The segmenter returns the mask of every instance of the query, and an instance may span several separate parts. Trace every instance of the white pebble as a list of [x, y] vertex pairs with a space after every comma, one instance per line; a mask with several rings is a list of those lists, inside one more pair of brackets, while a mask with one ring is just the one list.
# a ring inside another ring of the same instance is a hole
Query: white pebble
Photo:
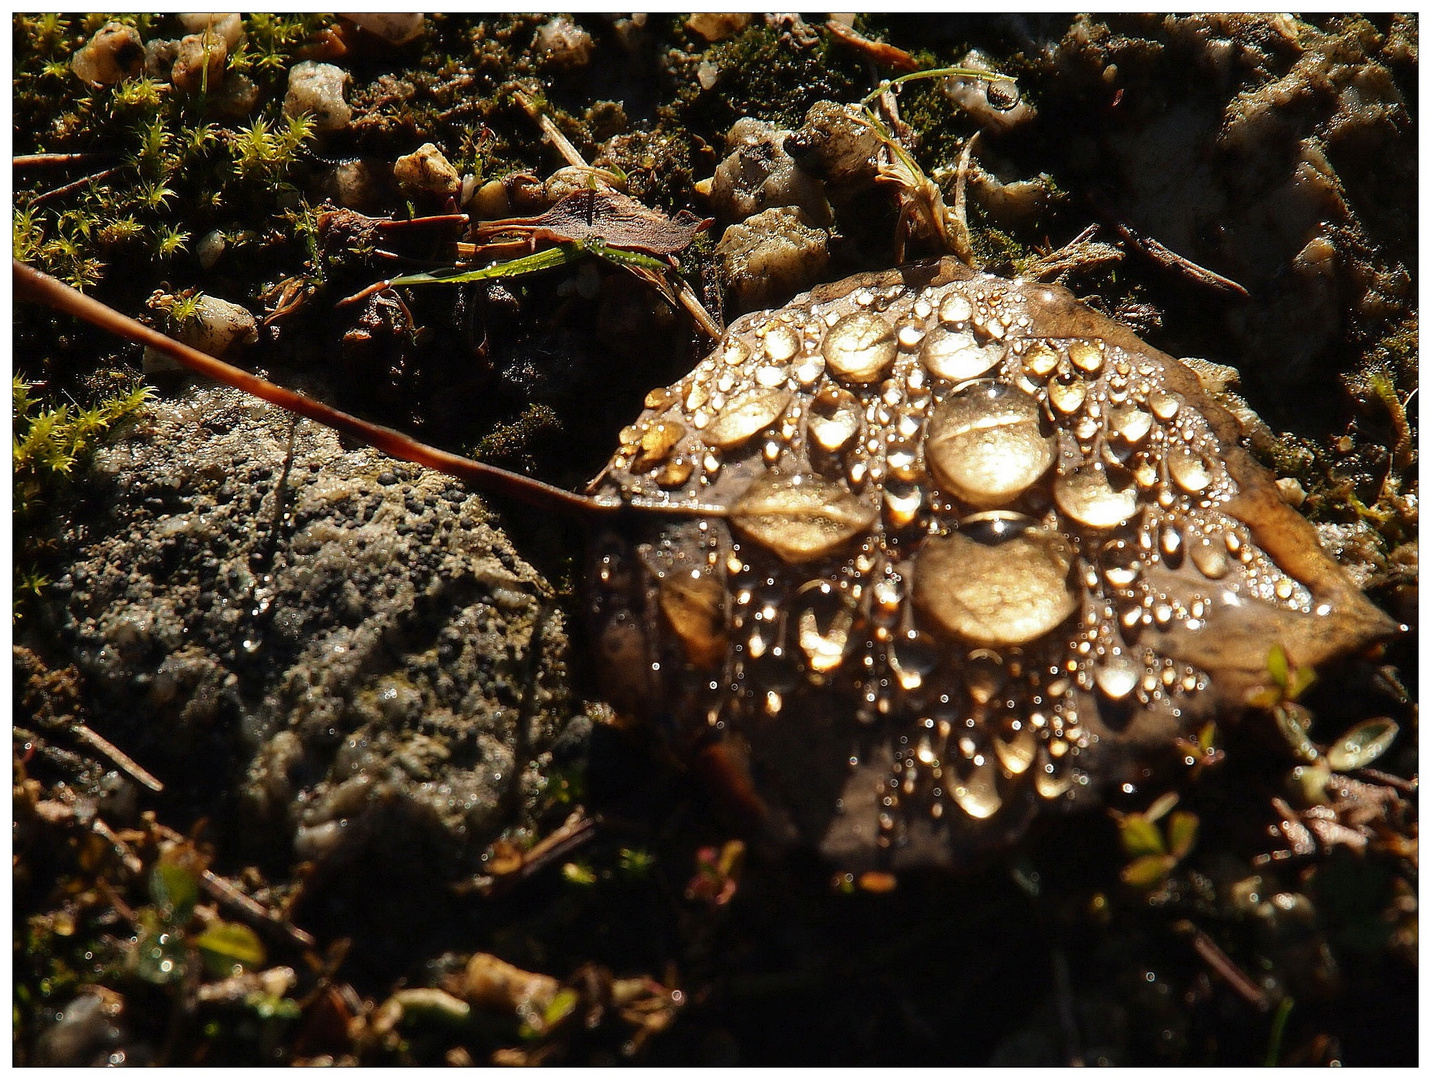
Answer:
[[343, 129], [351, 121], [352, 111], [343, 96], [349, 76], [341, 69], [333, 65], [310, 61], [297, 63], [290, 71], [283, 111], [286, 116], [307, 114], [312, 117], [318, 132], [331, 132]]

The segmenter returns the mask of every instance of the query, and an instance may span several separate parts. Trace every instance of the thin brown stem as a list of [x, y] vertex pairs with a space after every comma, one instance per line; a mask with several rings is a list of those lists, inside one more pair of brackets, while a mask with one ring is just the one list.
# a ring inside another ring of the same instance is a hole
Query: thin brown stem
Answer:
[[89, 184], [100, 181], [119, 171], [123, 166], [116, 166], [81, 178], [36, 196], [30, 200], [30, 205], [36, 205], [49, 200], [57, 198], [84, 187]]
[[76, 153], [40, 153], [24, 155], [17, 155], [12, 158], [12, 167], [17, 168], [60, 165], [100, 159], [107, 155], [98, 153], [86, 152]]
[[373, 424], [251, 374], [172, 339], [67, 286], [53, 278], [14, 259], [14, 281], [16, 296], [39, 302], [82, 319], [120, 337], [151, 347], [198, 373], [364, 441], [388, 455], [448, 474], [486, 493], [510, 497], [538, 509], [575, 514], [591, 514], [617, 511], [621, 504], [594, 499], [432, 447], [386, 427]]
[[95, 732], [84, 724], [78, 724], [71, 729], [77, 738], [102, 754], [132, 778], [156, 793], [163, 791], [165, 785], [112, 743]]

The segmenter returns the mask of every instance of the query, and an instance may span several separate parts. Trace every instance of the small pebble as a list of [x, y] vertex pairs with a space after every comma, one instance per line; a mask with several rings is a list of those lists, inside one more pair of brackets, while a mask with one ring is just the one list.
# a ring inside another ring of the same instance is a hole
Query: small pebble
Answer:
[[534, 43], [536, 51], [549, 67], [562, 71], [573, 71], [586, 66], [590, 61], [594, 46], [591, 36], [582, 28], [563, 18], [555, 18], [538, 29]]
[[313, 118], [317, 131], [332, 132], [345, 128], [351, 120], [352, 112], [343, 95], [349, 76], [341, 69], [333, 65], [309, 61], [297, 63], [290, 71], [283, 110], [285, 116], [308, 114]]
[[752, 15], [748, 13], [697, 13], [691, 15], [684, 24], [688, 32], [703, 39], [708, 43], [715, 43], [736, 35], [748, 27], [752, 19]]
[[325, 171], [319, 177], [318, 186], [321, 197], [326, 198], [338, 205], [364, 213], [378, 213], [390, 196], [393, 185], [394, 167], [387, 162], [379, 159], [361, 158], [340, 163]]
[[195, 250], [196, 256], [202, 268], [208, 270], [214, 266], [222, 255], [227, 245], [226, 238], [221, 230], [215, 229], [206, 234], [197, 242]]
[[196, 93], [216, 90], [222, 81], [228, 50], [225, 39], [212, 31], [199, 34], [190, 34], [179, 40], [170, 78], [174, 86], [187, 93]]
[[393, 167], [393, 173], [400, 187], [407, 195], [455, 196], [461, 187], [461, 180], [457, 172], [437, 147], [430, 142], [424, 144], [411, 154], [398, 158]]
[[505, 184], [498, 180], [491, 180], [477, 188], [468, 204], [468, 209], [475, 217], [485, 220], [504, 218], [512, 214], [512, 206]]
[[206, 30], [221, 37], [230, 52], [246, 37], [240, 13], [180, 13], [176, 17], [180, 25], [190, 34], [203, 34]]
[[117, 22], [108, 22], [73, 56], [71, 63], [72, 70], [82, 81], [95, 88], [113, 84], [128, 76], [139, 75], [144, 63], [145, 51], [137, 30]]
[[822, 225], [830, 223], [831, 213], [821, 182], [810, 175], [785, 151], [784, 143], [792, 133], [757, 119], [743, 118], [733, 125], [727, 135], [728, 155], [717, 167], [711, 186], [711, 202], [718, 216], [724, 220], [738, 222], [770, 207], [799, 206], [812, 221]]
[[[174, 335], [181, 341], [211, 356], [220, 356], [236, 345], [250, 345], [258, 340], [257, 324], [253, 315], [242, 306], [211, 296], [204, 296], [199, 299], [194, 316], [183, 324]], [[146, 374], [178, 370], [173, 361], [146, 347], [143, 358], [143, 368]]]
[[425, 27], [425, 15], [421, 13], [403, 12], [405, 13], [341, 13], [341, 17], [351, 22], [362, 29], [396, 46], [405, 45], [418, 37]]
[[799, 208], [787, 206], [766, 210], [726, 229], [715, 251], [734, 296], [735, 307], [744, 311], [782, 300], [813, 284], [823, 272], [829, 261], [829, 235], [826, 230], [816, 227]]
[[221, 84], [216, 93], [211, 86], [208, 102], [209, 108], [220, 117], [235, 120], [242, 120], [248, 117], [259, 103], [261, 92], [259, 87], [248, 75], [231, 71], [226, 73]]

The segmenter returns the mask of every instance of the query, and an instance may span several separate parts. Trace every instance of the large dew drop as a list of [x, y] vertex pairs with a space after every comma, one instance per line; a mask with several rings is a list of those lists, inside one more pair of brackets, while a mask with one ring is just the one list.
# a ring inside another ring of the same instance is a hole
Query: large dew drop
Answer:
[[1139, 406], [1128, 404], [1114, 409], [1110, 416], [1110, 429], [1130, 444], [1136, 444], [1146, 437], [1152, 429], [1153, 419], [1151, 414]]
[[1215, 543], [1206, 537], [1196, 543], [1189, 546], [1189, 552], [1194, 564], [1203, 575], [1214, 580], [1224, 577], [1230, 572], [1231, 566], [1225, 544]]
[[1039, 745], [1034, 773], [1035, 789], [1042, 798], [1052, 800], [1060, 797], [1072, 787], [1075, 777], [1070, 756], [1067, 752], [1057, 757], [1051, 755], [1045, 746]]
[[798, 591], [795, 601], [795, 621], [798, 643], [810, 671], [822, 674], [833, 670], [841, 664], [850, 651], [855, 615], [855, 603], [848, 591], [826, 581], [812, 581]]
[[997, 812], [1003, 803], [998, 791], [998, 769], [992, 759], [981, 755], [976, 760], [958, 769], [963, 775], [955, 782], [951, 793], [958, 806], [971, 817], [977, 820], [985, 820]]
[[972, 644], [993, 647], [1027, 644], [1054, 629], [1078, 609], [1079, 595], [1069, 578], [1075, 554], [1068, 542], [1057, 533], [1026, 524], [1028, 520], [1011, 516], [972, 524], [972, 528], [927, 540], [916, 556], [912, 599], [921, 612], [954, 637]]
[[1177, 448], [1168, 455], [1168, 471], [1175, 483], [1187, 493], [1196, 494], [1206, 489], [1212, 483], [1212, 476], [1205, 462], [1195, 454], [1183, 448]]
[[740, 394], [730, 400], [701, 435], [708, 444], [723, 449], [738, 446], [769, 426], [783, 413], [790, 398], [789, 391], [774, 389], [755, 389]]
[[941, 403], [929, 421], [924, 452], [936, 479], [945, 490], [977, 508], [1005, 506], [1021, 495], [1045, 473], [1055, 460], [1054, 438], [1041, 432], [1040, 406], [1033, 397], [1016, 388], [995, 381], [981, 381], [964, 386]]
[[641, 436], [637, 455], [632, 464], [632, 468], [637, 471], [643, 471], [654, 467], [664, 461], [671, 451], [685, 434], [685, 427], [678, 422], [669, 420], [658, 420], [650, 425]]
[[1141, 672], [1140, 667], [1124, 654], [1110, 656], [1094, 668], [1094, 680], [1099, 689], [1112, 700], [1121, 700], [1131, 693], [1138, 683]]
[[920, 360], [928, 371], [935, 376], [958, 383], [983, 375], [999, 363], [1003, 355], [1003, 348], [978, 345], [970, 333], [957, 331], [953, 332], [936, 327], [926, 337], [920, 352]]
[[827, 452], [835, 452], [847, 446], [860, 430], [861, 416], [858, 402], [849, 392], [842, 389], [826, 386], [812, 401], [808, 419], [808, 430], [815, 443]]
[[1038, 744], [1038, 737], [1032, 727], [1026, 722], [1008, 718], [993, 738], [993, 747], [1000, 762], [1011, 775], [1021, 775], [1028, 770], [1035, 760]]
[[1082, 524], [1098, 529], [1107, 529], [1122, 525], [1134, 514], [1138, 507], [1137, 489], [1130, 479], [1118, 486], [1111, 481], [1106, 469], [1095, 463], [1085, 465], [1056, 481], [1054, 487], [1055, 502], [1065, 514]]
[[862, 311], [842, 317], [826, 333], [822, 346], [822, 354], [830, 371], [844, 381], [861, 384], [876, 382], [881, 379], [895, 357], [898, 346], [892, 327], [879, 315]]
[[755, 481], [729, 511], [729, 517], [735, 528], [788, 563], [800, 563], [831, 554], [855, 537], [868, 532], [877, 518], [877, 511], [863, 503], [845, 487], [814, 476], [768, 474]]
[[801, 344], [798, 333], [791, 327], [778, 323], [767, 331], [764, 340], [765, 351], [770, 360], [779, 363], [789, 360], [800, 352]]
[[974, 310], [970, 301], [959, 292], [951, 292], [945, 297], [940, 306], [938, 314], [940, 321], [948, 325], [958, 325], [966, 322], [972, 318]]
[[928, 635], [915, 631], [911, 631], [897, 636], [891, 644], [889, 656], [890, 667], [901, 689], [912, 692], [919, 689], [938, 666], [940, 655], [936, 645]]
[[682, 645], [688, 659], [695, 665], [708, 668], [717, 666], [725, 656], [727, 649], [726, 616], [726, 589], [712, 575], [698, 572], [672, 574], [661, 581], [659, 591], [659, 607]]

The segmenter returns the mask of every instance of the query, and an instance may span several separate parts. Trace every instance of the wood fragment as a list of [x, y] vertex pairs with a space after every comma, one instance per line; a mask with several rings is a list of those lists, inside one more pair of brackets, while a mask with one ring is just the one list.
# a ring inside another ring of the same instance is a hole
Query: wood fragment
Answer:
[[1415, 778], [1407, 779], [1374, 768], [1365, 767], [1354, 770], [1351, 775], [1390, 787], [1408, 795], [1415, 795], [1419, 790], [1419, 784]]
[[62, 196], [90, 184], [107, 178], [120, 170], [123, 166], [116, 166], [78, 179], [62, 186], [40, 194], [31, 199], [29, 205], [34, 206]]
[[1250, 295], [1245, 287], [1239, 283], [1202, 266], [1168, 248], [1154, 238], [1141, 234], [1125, 223], [1106, 215], [1113, 226], [1124, 239], [1145, 255], [1164, 267], [1207, 287], [1245, 297]]
[[688, 284], [678, 275], [674, 275], [674, 286], [662, 273], [645, 267], [627, 265], [626, 269], [641, 280], [662, 293], [663, 297], [674, 306], [679, 306], [685, 309], [705, 335], [718, 340], [724, 332], [722, 328], [708, 312]]
[[494, 898], [505, 894], [520, 882], [528, 879], [557, 860], [562, 859], [594, 838], [597, 823], [578, 809], [564, 823], [523, 854], [521, 865], [509, 873], [496, 878], [478, 891], [483, 898]]
[[293, 924], [285, 918], [272, 912], [223, 878], [206, 869], [200, 879], [202, 887], [218, 903], [263, 928], [270, 929], [292, 944], [306, 950], [316, 948], [316, 942], [312, 935]]
[[545, 138], [568, 164], [575, 167], [590, 168], [584, 158], [560, 131], [552, 120], [543, 113], [525, 93], [518, 91], [515, 95], [515, 99], [528, 116], [541, 130]]
[[156, 793], [164, 791], [164, 784], [117, 747], [84, 724], [76, 724], [71, 730], [80, 740], [99, 752], [133, 779]]
[[95, 817], [90, 826], [92, 831], [113, 846], [126, 870], [132, 874], [138, 876], [143, 872], [143, 865], [141, 861], [134, 853], [127, 843], [114, 833], [102, 819]]
[[873, 63], [904, 72], [916, 71], [920, 64], [911, 54], [893, 45], [868, 38], [846, 25], [834, 19], [829, 19], [825, 26], [832, 36]]
[[76, 153], [41, 153], [22, 155], [16, 155], [12, 157], [12, 168], [20, 168], [59, 165], [96, 160], [106, 155], [93, 152], [78, 152]]
[[368, 443], [390, 456], [431, 468], [477, 486], [489, 493], [510, 497], [540, 509], [580, 514], [613, 512], [620, 508], [529, 478], [437, 449], [389, 428], [369, 422], [246, 372], [168, 337], [22, 263], [12, 259], [15, 295], [51, 306], [129, 340], [154, 348], [191, 370]]
[[966, 197], [967, 181], [972, 159], [972, 154], [980, 133], [975, 131], [965, 143], [957, 165], [953, 208], [948, 217], [950, 246], [953, 253], [962, 261], [971, 266], [975, 266], [971, 235], [967, 222], [967, 208]]
[[1071, 240], [1058, 249], [1039, 256], [1022, 268], [1024, 274], [1042, 281], [1062, 282], [1072, 272], [1122, 260], [1126, 254], [1124, 250], [1111, 244], [1093, 241], [1099, 227], [1092, 223]]
[[454, 225], [460, 227], [466, 226], [470, 220], [468, 215], [463, 213], [433, 215], [404, 219], [375, 219], [372, 227], [379, 231], [391, 231], [414, 227], [434, 225]]
[[1172, 929], [1189, 937], [1193, 948], [1209, 967], [1227, 982], [1235, 992], [1260, 1012], [1266, 1012], [1272, 1005], [1268, 995], [1259, 987], [1236, 965], [1208, 934], [1187, 920], [1179, 920]]

